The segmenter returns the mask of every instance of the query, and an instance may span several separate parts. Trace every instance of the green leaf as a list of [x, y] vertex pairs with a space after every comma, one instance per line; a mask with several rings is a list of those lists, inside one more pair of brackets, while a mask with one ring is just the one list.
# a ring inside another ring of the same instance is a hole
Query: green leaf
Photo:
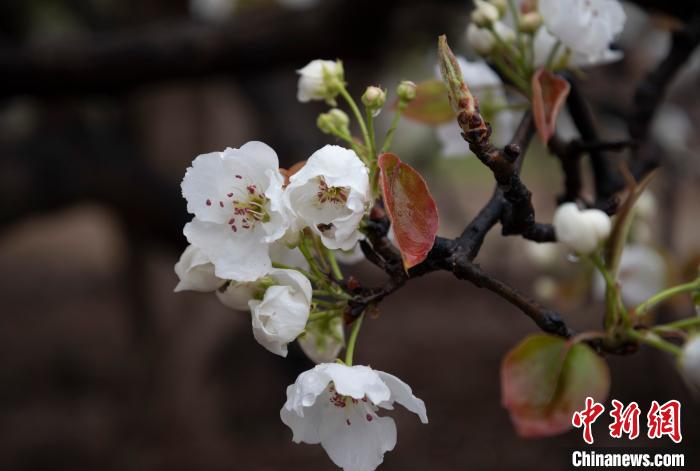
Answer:
[[455, 115], [448, 100], [447, 88], [441, 80], [437, 79], [431, 79], [417, 84], [415, 99], [408, 103], [403, 112], [403, 115], [408, 118], [426, 124], [434, 125], [443, 124], [455, 120]]
[[565, 102], [570, 90], [570, 84], [564, 79], [544, 69], [540, 69], [533, 74], [531, 86], [532, 88], [532, 109], [536, 128], [539, 136], [545, 145], [553, 135], [556, 129], [556, 120], [561, 108]]
[[379, 156], [378, 163], [381, 173], [381, 178], [384, 202], [406, 270], [422, 262], [426, 257], [433, 245], [438, 227], [438, 216], [437, 207], [425, 181], [419, 173], [409, 165], [402, 162], [395, 154], [385, 153]]
[[538, 437], [555, 435], [566, 431], [571, 428], [571, 420], [573, 413], [583, 407], [586, 397], [592, 397], [597, 401], [603, 401], [607, 396], [610, 382], [608, 367], [604, 360], [587, 345], [582, 343], [573, 343], [561, 338], [545, 334], [539, 334], [528, 337], [506, 355], [502, 364], [501, 373], [502, 405], [509, 411], [517, 432], [523, 437]]

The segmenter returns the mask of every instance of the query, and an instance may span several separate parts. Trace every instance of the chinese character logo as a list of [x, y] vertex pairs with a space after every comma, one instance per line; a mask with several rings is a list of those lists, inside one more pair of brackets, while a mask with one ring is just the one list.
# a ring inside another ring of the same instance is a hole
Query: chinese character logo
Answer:
[[[682, 439], [681, 428], [681, 403], [676, 400], [671, 400], [661, 405], [657, 401], [653, 401], [647, 414], [647, 436], [651, 439], [656, 439], [668, 436], [674, 443], [680, 443]], [[612, 399], [612, 409], [609, 414], [614, 419], [608, 427], [611, 438], [622, 438], [624, 434], [632, 441], [640, 435], [640, 420], [641, 410], [637, 402], [631, 402], [626, 406], [620, 401]], [[585, 403], [585, 409], [574, 412], [572, 419], [572, 425], [577, 428], [582, 428], [583, 438], [586, 443], [593, 444], [594, 440], [592, 430], [592, 425], [603, 413], [605, 409], [604, 405], [597, 403], [592, 397], [587, 397]]]

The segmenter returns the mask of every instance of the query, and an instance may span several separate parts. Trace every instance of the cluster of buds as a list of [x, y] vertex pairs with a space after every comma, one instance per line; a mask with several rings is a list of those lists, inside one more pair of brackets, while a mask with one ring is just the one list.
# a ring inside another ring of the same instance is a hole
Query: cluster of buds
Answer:
[[467, 40], [474, 50], [480, 55], [487, 56], [500, 44], [507, 44], [512, 43], [515, 39], [515, 34], [512, 28], [506, 25], [502, 20], [507, 9], [507, 4], [506, 0], [476, 0], [474, 9], [471, 15], [471, 21], [467, 29]]
[[614, 61], [621, 58], [621, 53], [610, 49], [610, 44], [622, 30], [625, 20], [625, 14], [617, 0], [576, 1], [548, 0], [535, 1], [531, 0], [475, 0], [470, 23], [466, 32], [467, 41], [475, 52], [487, 58], [497, 54], [499, 61], [508, 64], [530, 61], [532, 67], [567, 68], [573, 66], [587, 66]]

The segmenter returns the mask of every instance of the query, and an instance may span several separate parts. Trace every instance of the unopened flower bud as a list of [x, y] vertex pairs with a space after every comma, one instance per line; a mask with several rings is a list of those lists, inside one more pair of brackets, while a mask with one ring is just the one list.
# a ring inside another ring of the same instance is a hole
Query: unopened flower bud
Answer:
[[516, 38], [516, 35], [513, 29], [504, 23], [498, 20], [493, 27], [495, 31], [501, 38], [504, 42], [509, 43], [514, 42]]
[[686, 342], [680, 357], [680, 367], [683, 374], [687, 381], [700, 391], [700, 335], [695, 335]]
[[605, 213], [596, 209], [580, 210], [575, 203], [563, 203], [556, 211], [553, 220], [553, 224], [557, 238], [557, 240], [567, 245], [579, 254], [586, 255], [592, 254], [597, 248], [608, 236], [611, 230], [611, 222], [609, 216]]
[[400, 100], [406, 103], [412, 101], [416, 96], [416, 89], [417, 87], [415, 83], [411, 81], [404, 80], [398, 85], [397, 90], [397, 94]]
[[521, 32], [532, 34], [538, 30], [542, 24], [543, 20], [541, 14], [537, 11], [533, 11], [528, 13], [523, 14], [519, 17], [518, 28]]
[[361, 100], [365, 107], [372, 112], [373, 116], [376, 116], [381, 110], [385, 103], [386, 99], [386, 95], [385, 91], [378, 87], [374, 86], [368, 86], [361, 98]]
[[489, 55], [493, 49], [495, 43], [495, 39], [492, 33], [488, 29], [479, 27], [473, 23], [470, 23], [467, 28], [467, 39], [471, 47], [479, 54], [483, 56]]
[[350, 120], [347, 114], [343, 111], [334, 107], [329, 112], [318, 115], [317, 124], [318, 128], [325, 134], [340, 134], [345, 135], [349, 134], [349, 126]]
[[298, 90], [297, 97], [300, 102], [307, 102], [313, 100], [323, 100], [332, 106], [335, 105], [335, 98], [344, 85], [344, 73], [342, 61], [314, 60], [301, 69], [296, 72], [300, 75], [298, 86]]
[[497, 8], [501, 16], [504, 15], [508, 7], [507, 0], [489, 0], [489, 2]]
[[475, 0], [475, 7], [471, 14], [471, 19], [474, 24], [481, 27], [486, 27], [490, 26], [500, 18], [499, 10], [494, 5], [482, 0]]

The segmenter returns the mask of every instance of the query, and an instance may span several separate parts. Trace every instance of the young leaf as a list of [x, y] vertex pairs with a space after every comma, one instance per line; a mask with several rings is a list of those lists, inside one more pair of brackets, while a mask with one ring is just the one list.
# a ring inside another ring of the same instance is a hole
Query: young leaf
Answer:
[[564, 339], [546, 334], [538, 334], [528, 337], [507, 354], [502, 364], [501, 375], [502, 405], [508, 409], [517, 432], [523, 437], [538, 437], [555, 435], [566, 431], [570, 428], [573, 413], [583, 407], [586, 397], [591, 396], [597, 401], [603, 401], [607, 396], [609, 388], [609, 370], [604, 360], [585, 344], [579, 343], [573, 344]]
[[622, 174], [626, 176], [628, 194], [617, 210], [616, 216], [611, 233], [606, 243], [605, 250], [605, 259], [607, 267], [613, 276], [617, 276], [617, 272], [622, 254], [634, 216], [633, 208], [639, 198], [656, 174], [656, 170], [651, 172], [639, 182], [635, 181], [633, 176], [627, 171]]
[[556, 128], [556, 120], [560, 110], [566, 99], [570, 90], [570, 84], [564, 79], [544, 69], [540, 69], [533, 75], [531, 84], [532, 90], [532, 108], [537, 131], [543, 143], [547, 144], [554, 133]]
[[416, 97], [408, 103], [403, 112], [403, 115], [408, 118], [425, 124], [436, 125], [445, 123], [455, 120], [455, 115], [449, 103], [445, 84], [440, 79], [431, 79], [417, 84], [416, 91]]
[[437, 208], [425, 181], [419, 173], [410, 166], [402, 162], [395, 154], [385, 153], [379, 156], [378, 164], [381, 171], [381, 179], [385, 206], [391, 222], [406, 270], [422, 262], [426, 257], [433, 245], [438, 227], [438, 215]]

